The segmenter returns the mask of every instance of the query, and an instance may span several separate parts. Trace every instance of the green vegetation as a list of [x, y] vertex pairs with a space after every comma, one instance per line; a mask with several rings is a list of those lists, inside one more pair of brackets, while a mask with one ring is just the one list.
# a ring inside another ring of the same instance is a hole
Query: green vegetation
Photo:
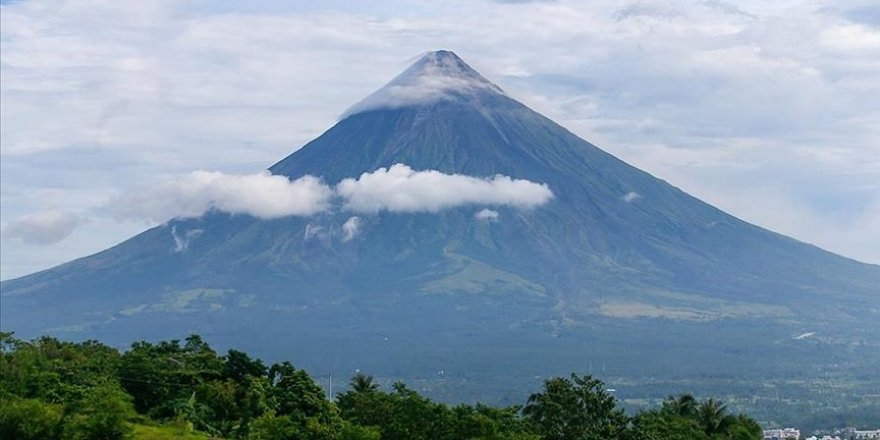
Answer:
[[286, 361], [268, 366], [238, 350], [220, 356], [198, 336], [156, 343], [136, 342], [124, 353], [93, 341], [73, 343], [45, 337], [28, 342], [15, 339], [10, 333], [0, 333], [0, 439], [114, 440], [119, 439], [195, 439], [220, 438], [256, 440], [604, 440], [700, 439], [713, 440], [760, 439], [760, 428], [750, 417], [729, 414], [725, 405], [714, 399], [699, 401], [689, 395], [668, 398], [660, 408], [628, 417], [601, 380], [574, 374], [569, 378], [553, 378], [545, 381], [543, 389], [528, 398], [524, 406], [496, 407], [463, 404], [452, 406], [434, 402], [398, 381], [386, 392], [370, 376], [359, 374], [352, 378], [349, 389], [331, 402], [309, 374]]
[[208, 434], [199, 432], [193, 432], [187, 425], [171, 424], [166, 425], [144, 424], [133, 424], [133, 439], [140, 440], [207, 440], [211, 438]]

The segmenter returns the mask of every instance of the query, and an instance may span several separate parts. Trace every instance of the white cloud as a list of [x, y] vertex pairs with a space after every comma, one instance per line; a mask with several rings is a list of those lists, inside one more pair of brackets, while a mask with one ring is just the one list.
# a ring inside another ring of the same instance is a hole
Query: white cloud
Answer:
[[352, 216], [342, 225], [343, 235], [343, 241], [345, 242], [349, 241], [355, 237], [360, 233], [360, 218], [356, 216]]
[[832, 49], [840, 51], [873, 51], [876, 56], [880, 49], [880, 32], [870, 27], [857, 24], [849, 24], [830, 27], [822, 33], [821, 40], [823, 44]]
[[615, 18], [619, 21], [636, 18], [669, 19], [681, 16], [683, 12], [665, 2], [641, 0], [628, 3], [615, 13]]
[[435, 170], [417, 171], [403, 164], [396, 164], [388, 168], [381, 168], [371, 173], [364, 173], [357, 179], [349, 178], [342, 180], [336, 187], [337, 193], [345, 200], [344, 207], [355, 212], [374, 213], [385, 210], [393, 212], [436, 212], [444, 209], [473, 204], [503, 205], [526, 209], [542, 205], [554, 196], [547, 185], [500, 175], [488, 179], [456, 174], [446, 174]]
[[306, 225], [303, 236], [304, 241], [309, 241], [316, 238], [323, 240], [329, 237], [328, 233], [324, 231], [325, 227], [311, 223]]
[[[434, 212], [470, 204], [486, 204], [529, 209], [546, 203], [554, 196], [547, 185], [500, 175], [484, 178], [455, 174], [445, 174], [435, 170], [416, 171], [404, 164], [396, 164], [388, 168], [382, 168], [370, 173], [364, 173], [358, 178], [345, 178], [332, 188], [315, 177], [307, 175], [292, 181], [285, 177], [266, 172], [249, 175], [232, 175], [219, 172], [195, 171], [176, 179], [170, 180], [148, 189], [114, 197], [97, 212], [112, 214], [115, 218], [162, 222], [174, 218], [195, 218], [211, 211], [248, 215], [264, 219], [278, 218], [288, 216], [309, 216], [333, 210], [335, 199], [340, 199], [345, 209], [357, 212], [372, 213], [387, 211], [404, 213], [417, 212]], [[348, 241], [358, 233], [361, 219], [354, 215], [343, 225], [344, 241]], [[309, 224], [304, 237], [309, 239], [326, 233], [323, 227]], [[172, 230], [178, 250], [185, 250], [190, 235], [181, 236]]]
[[46, 245], [54, 244], [68, 237], [83, 221], [77, 216], [61, 210], [53, 209], [33, 213], [18, 217], [7, 225], [3, 230], [4, 235], [9, 238], [29, 244]]
[[444, 51], [427, 53], [417, 62], [384, 86], [357, 103], [346, 111], [340, 119], [353, 114], [375, 109], [403, 107], [450, 99], [473, 99], [482, 92], [503, 94], [502, 90], [468, 67], [456, 56]]
[[497, 221], [500, 215], [497, 211], [486, 208], [479, 211], [473, 216], [477, 219], [490, 222]]
[[749, 18], [754, 19], [758, 17], [737, 7], [735, 4], [722, 0], [704, 0], [701, 4], [717, 9], [725, 14], [734, 15], [738, 15]]
[[186, 231], [182, 234], [178, 234], [177, 229], [177, 225], [173, 225], [171, 229], [171, 234], [174, 241], [175, 245], [173, 252], [178, 253], [184, 251], [188, 248], [189, 244], [192, 239], [201, 235], [204, 231], [201, 229], [191, 229]]
[[[733, 2], [701, 1], [678, 5], [683, 13], [668, 11], [615, 20], [633, 9], [616, 1], [529, 3], [512, 6], [484, 2], [438, 3], [426, 9], [423, 2], [322, 2], [319, 6], [274, 2], [129, 2], [94, 0], [86, 7], [74, 0], [4, 2], [0, 22], [3, 44], [0, 119], [0, 215], [7, 220], [50, 206], [80, 213], [83, 199], [104, 199], [109, 187], [120, 193], [155, 183], [158, 176], [175, 175], [195, 169], [219, 169], [238, 174], [254, 173], [323, 132], [343, 110], [409, 66], [415, 53], [449, 47], [510, 94], [602, 148], [742, 218], [867, 261], [880, 263], [880, 248], [850, 237], [849, 223], [868, 225], [861, 237], [880, 237], [863, 200], [879, 190], [880, 126], [880, 64], [877, 52], [878, 9], [871, 2], [799, 1], [768, 2], [747, 0]], [[116, 223], [99, 219], [82, 225], [61, 245], [46, 249], [8, 240], [0, 251], [2, 277], [21, 275], [116, 244], [139, 230], [138, 222]], [[787, 204], [803, 208], [798, 215], [769, 225], [760, 211], [738, 201], [762, 195], [767, 187], [779, 191]], [[662, 146], [669, 154], [646, 154], [639, 147], [648, 144]], [[45, 204], [43, 195], [63, 188], [66, 196]], [[589, 97], [588, 106], [572, 105], [572, 97]], [[715, 157], [735, 157], [736, 167], [716, 161]], [[831, 163], [823, 159], [832, 150], [838, 158]]]
[[288, 216], [306, 216], [327, 210], [334, 192], [317, 177], [305, 176], [292, 181], [283, 176], [273, 175], [267, 172], [249, 175], [229, 175], [218, 172], [195, 171], [182, 178], [164, 183], [145, 191], [113, 199], [106, 208], [119, 219], [147, 219], [160, 222], [175, 217], [198, 217], [212, 210], [235, 214], [244, 214], [266, 219]]
[[635, 192], [627, 192], [622, 198], [622, 200], [628, 203], [630, 203], [636, 200], [641, 198], [641, 195]]

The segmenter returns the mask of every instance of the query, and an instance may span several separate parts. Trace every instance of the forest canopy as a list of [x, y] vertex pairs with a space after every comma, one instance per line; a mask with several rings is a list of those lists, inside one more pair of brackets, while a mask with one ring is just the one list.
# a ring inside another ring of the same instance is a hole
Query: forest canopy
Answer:
[[754, 420], [743, 414], [730, 414], [724, 404], [714, 399], [699, 400], [690, 395], [670, 396], [660, 407], [629, 416], [600, 379], [576, 374], [548, 379], [540, 390], [524, 399], [521, 406], [497, 407], [464, 404], [452, 405], [434, 402], [398, 381], [385, 391], [371, 376], [359, 374], [351, 378], [348, 388], [331, 399], [307, 372], [286, 361], [269, 365], [238, 350], [218, 354], [200, 336], [192, 335], [182, 341], [136, 342], [124, 353], [95, 341], [73, 343], [45, 336], [31, 341], [17, 340], [12, 333], [0, 333], [0, 439], [32, 439], [113, 440], [117, 439], [210, 438], [265, 440], [594, 440], [713, 439], [748, 440], [761, 438], [761, 429]]

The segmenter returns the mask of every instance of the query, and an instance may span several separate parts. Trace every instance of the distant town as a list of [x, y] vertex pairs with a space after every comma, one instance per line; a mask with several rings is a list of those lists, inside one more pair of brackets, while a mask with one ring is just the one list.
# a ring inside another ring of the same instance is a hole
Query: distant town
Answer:
[[880, 440], [880, 429], [870, 430], [860, 430], [853, 428], [849, 428], [833, 430], [826, 432], [817, 432], [809, 437], [801, 436], [801, 430], [793, 428], [786, 428], [782, 429], [771, 429], [763, 431], [763, 440], [798, 440], [802, 439], [807, 440]]

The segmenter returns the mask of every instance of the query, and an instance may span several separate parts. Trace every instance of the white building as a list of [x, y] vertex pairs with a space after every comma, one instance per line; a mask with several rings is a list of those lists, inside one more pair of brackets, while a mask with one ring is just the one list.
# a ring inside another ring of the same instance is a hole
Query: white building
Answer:
[[800, 430], [793, 428], [785, 428], [783, 429], [772, 429], [763, 431], [763, 440], [796, 440], [800, 439]]

